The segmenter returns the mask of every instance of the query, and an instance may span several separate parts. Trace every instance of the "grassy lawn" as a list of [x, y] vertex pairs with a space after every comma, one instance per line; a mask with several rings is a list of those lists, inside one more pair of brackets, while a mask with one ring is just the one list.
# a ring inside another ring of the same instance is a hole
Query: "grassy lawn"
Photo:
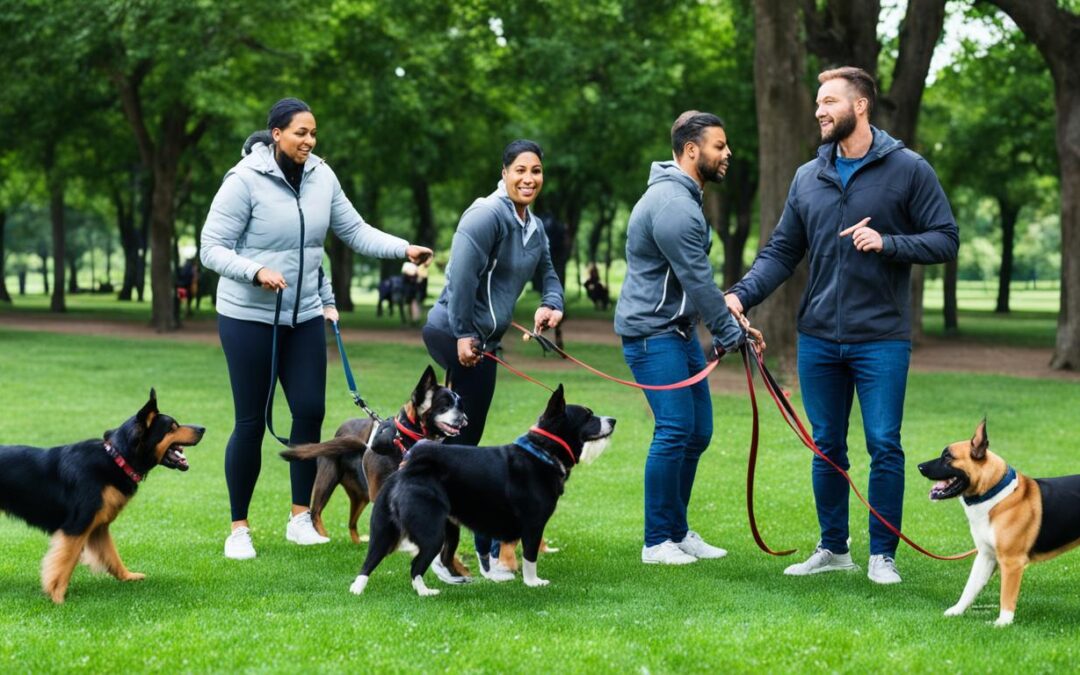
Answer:
[[[729, 558], [676, 569], [640, 565], [643, 463], [652, 423], [642, 395], [556, 366], [530, 369], [542, 380], [567, 384], [568, 398], [620, 419], [614, 444], [596, 464], [576, 470], [546, 534], [563, 551], [542, 557], [538, 568], [551, 586], [529, 590], [521, 582], [445, 587], [439, 597], [418, 599], [407, 581], [407, 557], [395, 554], [380, 566], [362, 598], [347, 593], [364, 555], [346, 536], [346, 500], [339, 491], [325, 516], [334, 541], [305, 549], [284, 541], [288, 502], [287, 467], [269, 441], [251, 513], [258, 559], [242, 562], [224, 560], [221, 549], [229, 520], [222, 451], [231, 428], [231, 405], [224, 360], [218, 347], [158, 341], [144, 342], [6, 331], [0, 326], [0, 442], [51, 445], [97, 436], [137, 410], [154, 385], [163, 411], [209, 428], [202, 445], [187, 452], [193, 468], [185, 474], [158, 468], [112, 529], [127, 566], [148, 575], [146, 581], [130, 585], [78, 568], [65, 605], [53, 606], [39, 590], [38, 570], [48, 539], [15, 519], [0, 518], [0, 669], [7, 672], [89, 670], [239, 671], [636, 671], [640, 672], [769, 671], [1041, 671], [1074, 668], [1080, 653], [1077, 552], [1034, 567], [1027, 573], [1015, 626], [999, 631], [989, 624], [997, 615], [997, 577], [966, 616], [946, 620], [941, 613], [959, 597], [970, 563], [938, 563], [901, 548], [899, 562], [904, 584], [878, 588], [860, 574], [793, 579], [780, 574], [791, 561], [774, 559], [756, 550], [746, 524], [744, 481], [750, 414], [745, 396], [716, 396], [714, 444], [704, 456], [692, 505], [692, 525], [707, 538], [730, 549]], [[968, 526], [958, 504], [932, 504], [914, 465], [938, 454], [945, 443], [968, 436], [983, 413], [989, 414], [991, 446], [1021, 470], [1035, 476], [1076, 473], [1077, 384], [988, 376], [912, 374], [903, 436], [909, 457], [905, 532], [939, 553], [970, 548]], [[763, 452], [758, 481], [758, 514], [765, 538], [774, 547], [798, 546], [805, 555], [817, 539], [809, 479], [809, 456], [772, 410], [764, 409]], [[350, 357], [368, 401], [384, 412], [395, 410], [428, 360], [420, 349], [389, 344], [350, 344]], [[547, 392], [502, 373], [489, 426], [489, 442], [508, 442], [528, 426], [543, 407]], [[356, 411], [344, 391], [336, 359], [329, 364], [326, 435]], [[615, 349], [571, 344], [586, 359], [617, 374], [626, 372]], [[864, 567], [867, 549], [866, 516], [852, 501], [853, 553]], [[856, 420], [851, 437], [853, 472], [865, 484], [867, 462]]]

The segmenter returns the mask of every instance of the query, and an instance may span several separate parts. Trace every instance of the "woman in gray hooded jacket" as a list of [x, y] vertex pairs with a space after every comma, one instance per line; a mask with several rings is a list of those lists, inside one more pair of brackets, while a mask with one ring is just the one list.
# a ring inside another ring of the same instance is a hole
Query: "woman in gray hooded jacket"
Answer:
[[[201, 236], [201, 263], [221, 275], [216, 298], [219, 332], [229, 369], [236, 421], [225, 452], [225, 471], [232, 513], [232, 532], [225, 542], [225, 556], [239, 560], [256, 556], [248, 526], [248, 509], [260, 468], [266, 404], [273, 385], [280, 379], [293, 419], [289, 443], [319, 442], [325, 406], [326, 358], [324, 320], [338, 320], [332, 289], [321, 268], [324, 242], [329, 229], [356, 252], [380, 258], [407, 258], [419, 264], [431, 259], [431, 251], [380, 231], [364, 221], [346, 197], [332, 168], [311, 152], [316, 142], [316, 123], [309, 107], [297, 98], [279, 100], [270, 110], [267, 131], [254, 133], [245, 144], [243, 158], [226, 175], [214, 199]], [[308, 508], [315, 475], [314, 461], [291, 463], [292, 513], [286, 529], [287, 540], [303, 545], [328, 542], [313, 528]], [[278, 367], [271, 378], [272, 342], [277, 330]], [[280, 312], [275, 311], [280, 293]]]

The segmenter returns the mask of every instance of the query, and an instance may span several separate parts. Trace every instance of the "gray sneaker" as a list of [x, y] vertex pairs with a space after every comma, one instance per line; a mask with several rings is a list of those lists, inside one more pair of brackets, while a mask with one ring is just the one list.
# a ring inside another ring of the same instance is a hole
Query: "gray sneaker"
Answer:
[[784, 575], [801, 576], [836, 571], [859, 570], [858, 566], [852, 562], [850, 552], [839, 554], [824, 548], [819, 544], [814, 552], [806, 561], [787, 567], [784, 571]]
[[892, 557], [881, 555], [871, 555], [868, 564], [868, 578], [872, 581], [879, 584], [894, 584], [902, 581]]

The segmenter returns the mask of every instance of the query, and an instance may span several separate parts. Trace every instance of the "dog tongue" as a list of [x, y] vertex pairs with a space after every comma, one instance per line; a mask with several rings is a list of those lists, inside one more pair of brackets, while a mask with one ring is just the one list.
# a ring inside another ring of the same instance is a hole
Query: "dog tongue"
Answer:
[[943, 480], [935, 483], [932, 487], [929, 494], [932, 499], [936, 494], [943, 492], [950, 484], [952, 480]]

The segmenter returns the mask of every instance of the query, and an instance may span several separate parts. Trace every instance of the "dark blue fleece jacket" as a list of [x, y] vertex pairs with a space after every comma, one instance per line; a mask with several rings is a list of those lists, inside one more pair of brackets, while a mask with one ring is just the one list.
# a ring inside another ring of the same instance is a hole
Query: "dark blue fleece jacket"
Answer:
[[[873, 139], [866, 161], [853, 174], [844, 188], [835, 167], [836, 143], [821, 145], [816, 158], [797, 169], [779, 224], [745, 276], [728, 291], [735, 294], [747, 310], [763, 301], [791, 275], [805, 253], [809, 255], [809, 278], [797, 316], [798, 331], [815, 337], [845, 343], [890, 339], [910, 339], [910, 264], [936, 264], [956, 259], [959, 233], [948, 201], [933, 169], [924, 159], [881, 130], [872, 127]], [[839, 233], [869, 216], [869, 226], [883, 235], [883, 250], [879, 253], [856, 251], [850, 236], [840, 238]]]

